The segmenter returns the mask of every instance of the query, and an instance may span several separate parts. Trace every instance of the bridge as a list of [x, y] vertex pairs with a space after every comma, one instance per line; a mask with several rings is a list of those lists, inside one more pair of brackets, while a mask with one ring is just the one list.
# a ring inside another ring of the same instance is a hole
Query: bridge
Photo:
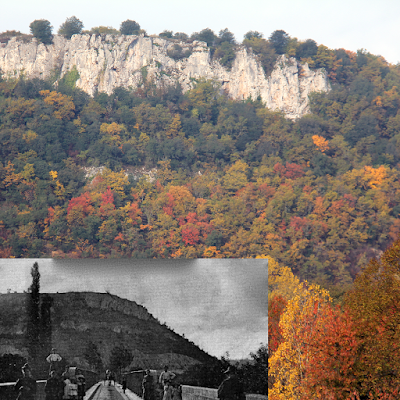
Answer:
[[[124, 394], [121, 384], [117, 383], [109, 385], [107, 381], [98, 381], [99, 377], [97, 374], [90, 375], [86, 377], [87, 386], [88, 388], [84, 400], [142, 400], [142, 395], [141, 382], [145, 371], [136, 371], [131, 373], [127, 374], [127, 388]], [[182, 400], [217, 400], [217, 389], [193, 386], [182, 385]], [[0, 383], [0, 400], [16, 400], [16, 394], [13, 389], [15, 382], [10, 382], [6, 383]], [[45, 400], [44, 386], [47, 380], [37, 380], [37, 391], [36, 400]], [[246, 400], [268, 400], [267, 395], [253, 394], [246, 394]], [[162, 390], [156, 391], [155, 400], [162, 400]], [[152, 371], [154, 382], [154, 387], [157, 387], [157, 371]]]

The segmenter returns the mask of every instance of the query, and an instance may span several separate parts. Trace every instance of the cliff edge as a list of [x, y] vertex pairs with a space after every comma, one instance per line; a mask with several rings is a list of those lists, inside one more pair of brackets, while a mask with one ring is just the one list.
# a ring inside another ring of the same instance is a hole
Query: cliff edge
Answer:
[[[24, 43], [15, 37], [7, 43], [0, 43], [0, 71], [7, 78], [17, 78], [22, 74], [28, 78], [61, 78], [70, 71], [75, 71], [77, 77], [76, 86], [92, 96], [97, 91], [111, 94], [115, 87], [138, 88], [147, 80], [152, 80], [160, 88], [180, 83], [184, 92], [188, 91], [198, 78], [213, 79], [221, 83], [223, 89], [232, 99], [239, 100], [260, 97], [269, 109], [283, 111], [288, 118], [295, 119], [309, 112], [308, 101], [309, 92], [329, 91], [330, 87], [325, 70], [310, 70], [307, 64], [300, 65], [294, 58], [279, 57], [271, 74], [268, 78], [254, 54], [243, 46], [238, 46], [232, 67], [229, 71], [218, 62], [212, 59], [206, 43], [197, 41], [190, 43], [173, 41], [158, 37], [98, 35], [75, 35], [69, 40], [56, 35], [51, 46], [40, 43], [34, 38], [30, 43]], [[179, 59], [169, 57], [178, 48], [183, 57]]]

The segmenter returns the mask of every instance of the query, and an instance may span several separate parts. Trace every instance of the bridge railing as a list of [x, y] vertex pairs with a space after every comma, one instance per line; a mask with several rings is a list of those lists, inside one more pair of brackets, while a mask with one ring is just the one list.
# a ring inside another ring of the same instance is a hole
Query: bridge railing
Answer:
[[[15, 382], [8, 382], [4, 383], [0, 383], [0, 400], [15, 400], [17, 396], [17, 392], [14, 390]], [[100, 378], [99, 374], [93, 371], [86, 370], [79, 368], [82, 372], [85, 377], [86, 383], [86, 389], [88, 389], [98, 382]], [[44, 387], [45, 389], [46, 380], [37, 380], [36, 392], [36, 396], [35, 400], [45, 400], [45, 394]]]
[[[17, 396], [18, 393], [14, 390], [14, 387], [16, 382], [9, 382], [5, 383], [0, 383], [0, 399], [3, 400], [15, 400]], [[36, 396], [35, 400], [45, 400], [45, 394], [44, 389], [46, 382], [46, 380], [37, 380], [37, 389]]]
[[[218, 400], [218, 393], [217, 389], [202, 387], [182, 385], [182, 400]], [[268, 400], [268, 396], [264, 395], [256, 394], [246, 394], [246, 400]]]
[[[140, 397], [143, 397], [142, 384], [143, 378], [145, 374], [145, 370], [137, 370], [139, 371], [134, 371], [124, 374], [127, 380], [127, 388]], [[155, 393], [155, 397], [154, 395], [155, 400], [163, 399], [161, 387], [158, 384], [158, 372], [155, 370], [150, 370], [150, 374], [153, 380], [153, 386]]]
[[[218, 400], [217, 389], [185, 385], [182, 385], [182, 400]], [[145, 373], [144, 369], [139, 371], [135, 371], [125, 374], [127, 381], [127, 388], [140, 397], [143, 395], [142, 388], [142, 381]], [[153, 379], [153, 386], [155, 390], [154, 400], [158, 400], [162, 399], [162, 390], [158, 382], [158, 372], [155, 370], [151, 370], [151, 375]], [[266, 400], [269, 398], [265, 395], [255, 394], [246, 394], [246, 400]]]

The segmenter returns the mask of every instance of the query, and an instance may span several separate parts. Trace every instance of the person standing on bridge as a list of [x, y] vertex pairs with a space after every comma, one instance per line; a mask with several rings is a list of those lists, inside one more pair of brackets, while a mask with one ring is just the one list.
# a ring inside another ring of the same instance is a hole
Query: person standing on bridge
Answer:
[[239, 380], [236, 374], [236, 368], [233, 366], [229, 366], [227, 370], [223, 372], [227, 377], [220, 385], [218, 389], [218, 398], [222, 400], [245, 400], [246, 398], [244, 392], [242, 383]]
[[36, 395], [36, 381], [32, 378], [32, 374], [29, 366], [26, 362], [22, 368], [23, 377], [17, 381], [13, 389], [18, 392], [17, 400], [34, 400]]
[[63, 395], [64, 391], [64, 383], [62, 379], [57, 375], [56, 371], [51, 371], [50, 376], [50, 377], [47, 381], [44, 388], [46, 397], [46, 400], [62, 400]]
[[127, 377], [125, 373], [122, 376], [122, 388], [124, 394], [127, 388]]
[[164, 368], [164, 370], [160, 375], [159, 379], [159, 383], [163, 385], [163, 389], [164, 391], [163, 396], [163, 400], [171, 400], [172, 388], [171, 383], [173, 379], [174, 379], [176, 375], [172, 372], [168, 371], [168, 367], [167, 364]]
[[62, 357], [58, 354], [56, 353], [56, 349], [54, 348], [52, 348], [51, 352], [47, 358], [46, 359], [46, 360], [50, 365], [49, 369], [50, 367], [49, 373], [54, 370], [58, 368], [57, 367], [62, 359]]
[[83, 400], [86, 392], [86, 380], [84, 376], [81, 371], [78, 371], [76, 376], [78, 387], [77, 391], [78, 395], [78, 400]]
[[142, 383], [143, 400], [154, 400], [154, 395], [153, 378], [150, 373], [150, 369], [146, 369], [144, 377]]

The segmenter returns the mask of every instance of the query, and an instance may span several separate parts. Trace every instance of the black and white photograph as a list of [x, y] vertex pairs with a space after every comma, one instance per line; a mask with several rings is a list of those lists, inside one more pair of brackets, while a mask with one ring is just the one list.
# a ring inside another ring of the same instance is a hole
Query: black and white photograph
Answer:
[[143, 396], [142, 382], [148, 369], [153, 384], [154, 400], [165, 395], [158, 380], [167, 366], [174, 378], [169, 389], [174, 394], [179, 389], [186, 395], [197, 387], [209, 389], [212, 396], [225, 377], [223, 372], [234, 368], [246, 393], [252, 394], [252, 387], [261, 386], [255, 379], [263, 381], [259, 371], [267, 363], [267, 260], [133, 260], [123, 259], [109, 260], [1, 259], [0, 306], [1, 326], [0, 339], [1, 367], [4, 374], [15, 375], [16, 369], [29, 365], [30, 373], [39, 381], [37, 391], [44, 391], [43, 382], [49, 374], [74, 380], [79, 375], [85, 376], [85, 389], [94, 399], [109, 398], [103, 396]]

